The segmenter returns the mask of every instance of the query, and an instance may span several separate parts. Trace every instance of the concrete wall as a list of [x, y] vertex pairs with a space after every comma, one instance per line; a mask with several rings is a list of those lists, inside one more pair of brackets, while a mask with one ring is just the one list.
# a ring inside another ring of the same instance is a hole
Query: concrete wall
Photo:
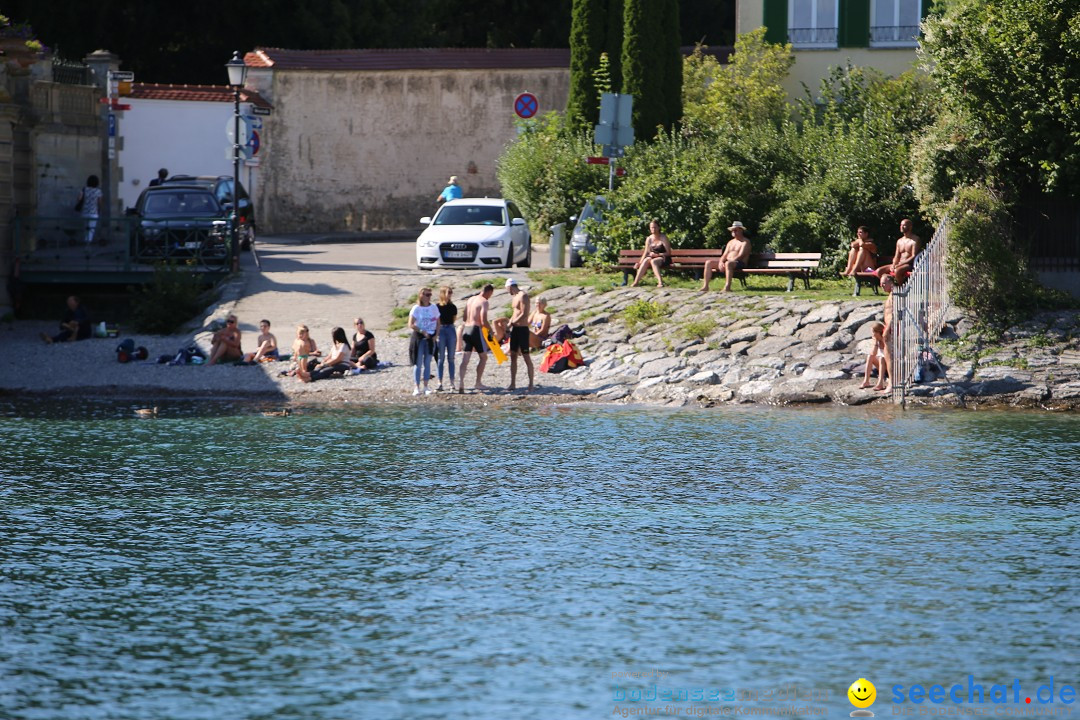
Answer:
[[[123, 139], [118, 152], [119, 174], [118, 191], [123, 208], [132, 207], [150, 180], [156, 177], [159, 168], [167, 168], [171, 174], [214, 175], [233, 175], [232, 146], [226, 135], [226, 129], [233, 120], [234, 107], [233, 103], [123, 98], [132, 106], [131, 110], [118, 114], [117, 136]], [[241, 181], [247, 188], [249, 171], [241, 161]], [[241, 114], [248, 112], [247, 104], [241, 103]]]
[[512, 100], [526, 89], [540, 99], [540, 112], [564, 109], [568, 94], [569, 69], [534, 70], [422, 70], [373, 72], [275, 71], [273, 77], [274, 116], [264, 119], [263, 183], [255, 192], [262, 232], [405, 229], [420, 228], [418, 219], [436, 209], [435, 200], [450, 175], [457, 175], [466, 196], [499, 195], [495, 163], [505, 146], [516, 136]]

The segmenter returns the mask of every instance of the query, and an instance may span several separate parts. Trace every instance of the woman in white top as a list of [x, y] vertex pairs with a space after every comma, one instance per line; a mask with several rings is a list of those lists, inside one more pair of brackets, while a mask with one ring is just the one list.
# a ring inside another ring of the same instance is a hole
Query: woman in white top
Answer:
[[99, 216], [102, 208], [102, 192], [99, 186], [99, 178], [95, 175], [90, 175], [87, 180], [86, 185], [80, 192], [77, 202], [76, 207], [81, 213], [86, 231], [85, 244], [90, 245], [93, 241]]
[[421, 374], [423, 385], [423, 394], [429, 394], [430, 365], [434, 348], [434, 341], [438, 334], [440, 323], [440, 313], [438, 308], [431, 303], [432, 292], [431, 288], [425, 287], [419, 291], [418, 302], [410, 311], [408, 325], [412, 332], [409, 351], [410, 361], [414, 368], [414, 395], [421, 395]]

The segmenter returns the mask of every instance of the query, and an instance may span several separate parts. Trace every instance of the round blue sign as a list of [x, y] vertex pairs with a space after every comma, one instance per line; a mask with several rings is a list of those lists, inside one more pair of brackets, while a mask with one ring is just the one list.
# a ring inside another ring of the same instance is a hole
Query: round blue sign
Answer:
[[528, 92], [524, 92], [517, 96], [514, 103], [514, 111], [521, 119], [529, 119], [536, 115], [538, 108], [538, 100], [536, 96]]

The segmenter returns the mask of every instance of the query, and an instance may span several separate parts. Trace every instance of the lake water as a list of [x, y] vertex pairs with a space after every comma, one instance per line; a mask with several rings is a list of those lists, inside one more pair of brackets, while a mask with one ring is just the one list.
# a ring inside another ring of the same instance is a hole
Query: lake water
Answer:
[[289, 417], [266, 417], [251, 406], [166, 401], [157, 419], [136, 419], [126, 403], [0, 403], [0, 718], [309, 718], [602, 718], [667, 708], [667, 716], [712, 716], [749, 710], [847, 717], [847, 686], [862, 676], [877, 685], [877, 717], [897, 713], [889, 698], [893, 685], [1020, 682], [1029, 696], [1042, 683], [1080, 685], [1080, 480], [1080, 417], [1069, 415], [847, 408], [799, 409], [737, 408], [703, 411], [576, 407], [562, 409], [338, 408], [301, 410]]

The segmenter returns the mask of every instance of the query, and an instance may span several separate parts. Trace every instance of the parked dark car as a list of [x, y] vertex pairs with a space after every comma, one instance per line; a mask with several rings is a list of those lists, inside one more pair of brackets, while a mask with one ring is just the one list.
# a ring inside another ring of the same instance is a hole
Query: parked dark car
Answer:
[[138, 219], [133, 230], [131, 249], [133, 257], [144, 262], [160, 260], [194, 260], [205, 266], [224, 264], [229, 255], [230, 240], [229, 233], [231, 212], [222, 207], [211, 190], [204, 186], [164, 184], [145, 189], [139, 196], [136, 206], [127, 210], [127, 215]]
[[[207, 187], [213, 192], [218, 202], [229, 216], [232, 212], [233, 190], [234, 180], [232, 176], [218, 176], [206, 175], [202, 176], [182, 175], [174, 175], [165, 180], [164, 185], [182, 185]], [[237, 211], [241, 250], [248, 250], [255, 239], [256, 222], [253, 204], [242, 183], [238, 183], [239, 206]]]

